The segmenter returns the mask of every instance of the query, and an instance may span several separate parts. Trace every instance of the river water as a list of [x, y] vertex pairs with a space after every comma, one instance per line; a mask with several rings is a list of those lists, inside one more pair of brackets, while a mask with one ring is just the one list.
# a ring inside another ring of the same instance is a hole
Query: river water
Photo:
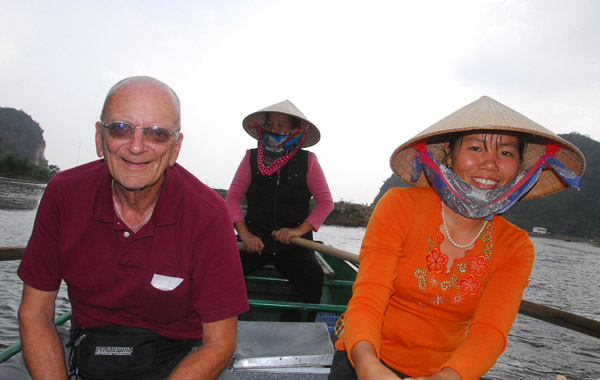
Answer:
[[[557, 374], [565, 375], [569, 380], [600, 380], [600, 339], [595, 338], [519, 314], [510, 333], [508, 347], [486, 377], [505, 380], [516, 379], [554, 379]], [[536, 258], [529, 285], [525, 292], [524, 299], [570, 312], [589, 318], [600, 320], [600, 248], [587, 243], [572, 242], [532, 237], [536, 250]], [[0, 177], [0, 246], [18, 246], [26, 244], [31, 232], [37, 206], [43, 187], [13, 182], [10, 187]], [[23, 282], [16, 276], [17, 261], [0, 262], [0, 286], [3, 290], [0, 297], [0, 349], [4, 349], [18, 340], [16, 316]], [[315, 235], [315, 240], [320, 240], [329, 245], [352, 252], [358, 253], [366, 229], [324, 226]], [[68, 299], [63, 285], [57, 300], [57, 316], [69, 310]]]

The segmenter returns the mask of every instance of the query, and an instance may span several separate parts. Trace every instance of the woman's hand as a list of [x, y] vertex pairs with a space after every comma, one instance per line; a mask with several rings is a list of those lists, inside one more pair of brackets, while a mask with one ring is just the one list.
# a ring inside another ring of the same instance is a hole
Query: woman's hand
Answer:
[[249, 231], [244, 221], [240, 220], [233, 223], [233, 225], [243, 243], [245, 244], [247, 252], [256, 252], [259, 254], [261, 254], [264, 248], [264, 244], [260, 238]]
[[455, 370], [451, 368], [443, 368], [442, 370], [430, 376], [424, 377], [410, 378], [406, 378], [402, 380], [463, 380], [459, 373]]
[[275, 239], [280, 242], [289, 245], [291, 242], [291, 238], [295, 237], [299, 237], [314, 229], [312, 225], [309, 222], [305, 221], [299, 225], [295, 228], [282, 228], [276, 231], [275, 232]]
[[358, 380], [398, 380], [399, 378], [395, 373], [388, 368], [378, 359], [376, 351], [372, 344], [367, 341], [359, 341], [354, 346], [351, 353], [354, 364]]
[[359, 374], [357, 369], [357, 378], [360, 380], [398, 380], [400, 379], [397, 375], [378, 360], [374, 361], [374, 362], [364, 365]]
[[257, 236], [249, 232], [244, 234], [240, 234], [240, 237], [243, 243], [245, 244], [247, 253], [248, 252], [254, 252], [260, 254], [261, 254], [263, 249], [264, 249], [264, 244], [261, 239]]
[[291, 229], [289, 228], [281, 228], [275, 232], [275, 239], [282, 243], [289, 245], [290, 243], [291, 238], [301, 236], [304, 234], [296, 228]]

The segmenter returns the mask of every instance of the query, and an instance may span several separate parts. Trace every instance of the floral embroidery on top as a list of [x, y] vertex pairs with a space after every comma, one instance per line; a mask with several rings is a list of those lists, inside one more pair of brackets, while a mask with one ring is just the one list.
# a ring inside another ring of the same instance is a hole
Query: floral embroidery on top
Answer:
[[484, 248], [482, 253], [484, 257], [488, 260], [491, 258], [492, 254], [493, 243], [492, 238], [491, 232], [493, 227], [493, 221], [488, 223], [481, 238], [484, 243]]
[[451, 276], [450, 280], [445, 281], [441, 283], [440, 288], [445, 291], [449, 289], [458, 283], [458, 276], [454, 274], [454, 275]]
[[487, 261], [484, 255], [480, 255], [476, 257], [469, 257], [467, 267], [469, 272], [474, 274], [478, 276], [480, 276], [484, 274], [489, 270], [489, 266], [486, 261]]
[[435, 305], [439, 305], [443, 303], [444, 301], [444, 297], [439, 295], [435, 295], [437, 296], [432, 299], [432, 303]]
[[468, 275], [466, 278], [460, 281], [460, 288], [462, 293], [465, 294], [472, 295], [472, 296], [476, 295], [481, 287], [481, 283], [475, 279], [476, 278], [472, 275]]
[[427, 269], [424, 270], [417, 268], [414, 273], [415, 276], [418, 280], [418, 286], [421, 290], [425, 290], [427, 287], [427, 282], [426, 277], [427, 273]]
[[426, 258], [427, 264], [427, 268], [429, 272], [438, 273], [442, 273], [445, 269], [448, 261], [448, 257], [444, 254], [439, 251], [439, 249], [434, 247], [429, 252]]
[[[476, 279], [483, 276], [491, 269], [488, 263], [492, 256], [492, 249], [493, 245], [492, 238], [493, 221], [487, 224], [481, 236], [483, 247], [480, 255], [473, 256], [468, 254], [473, 250], [468, 250], [464, 259], [455, 260], [453, 266], [457, 270], [444, 280], [439, 279], [438, 273], [444, 278], [449, 258], [439, 250], [439, 245], [434, 244], [432, 236], [428, 236], [428, 241], [427, 254], [425, 257], [425, 267], [415, 269], [414, 274], [418, 281], [418, 287], [423, 291], [427, 289], [429, 285], [444, 292], [451, 291], [448, 297], [452, 304], [459, 305], [464, 301], [466, 296], [476, 296], [483, 288], [486, 281]], [[433, 306], [439, 306], [444, 303], [445, 296], [441, 294], [436, 294], [430, 301]], [[437, 241], [443, 241], [443, 235], [438, 231]], [[420, 305], [423, 302], [417, 301]]]

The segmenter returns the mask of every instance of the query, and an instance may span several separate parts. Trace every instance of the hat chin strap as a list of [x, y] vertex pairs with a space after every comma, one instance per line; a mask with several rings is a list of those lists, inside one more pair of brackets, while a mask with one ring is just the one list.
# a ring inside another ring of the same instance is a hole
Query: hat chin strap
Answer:
[[570, 185], [579, 189], [580, 185], [580, 178], [557, 159], [553, 155], [562, 148], [554, 144], [547, 144], [546, 153], [530, 168], [521, 173], [512, 181], [497, 189], [485, 190], [477, 188], [460, 178], [454, 171], [438, 162], [427, 148], [425, 143], [418, 143], [414, 147], [418, 152], [412, 159], [411, 182], [415, 183], [423, 171], [432, 187], [447, 206], [458, 214], [471, 218], [484, 218], [490, 221], [494, 214], [501, 214], [507, 210], [536, 184], [543, 169], [549, 168], [553, 170]]

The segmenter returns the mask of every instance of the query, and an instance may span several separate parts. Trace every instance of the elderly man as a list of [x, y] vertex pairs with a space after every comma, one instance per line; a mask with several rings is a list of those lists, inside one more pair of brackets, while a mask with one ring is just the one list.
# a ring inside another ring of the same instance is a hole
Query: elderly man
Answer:
[[[66, 282], [72, 307], [72, 342], [78, 374], [84, 379], [87, 373], [108, 378], [170, 379], [207, 379], [236, 377], [224, 371], [235, 349], [237, 315], [247, 310], [248, 306], [238, 250], [227, 207], [221, 197], [176, 163], [183, 139], [180, 129], [180, 104], [177, 95], [165, 84], [151, 77], [132, 77], [120, 81], [108, 92], [95, 135], [97, 154], [102, 159], [57, 174], [49, 184], [40, 204], [33, 231], [17, 274], [25, 281], [19, 317], [24, 358], [33, 379], [68, 379], [61, 336], [54, 327], [54, 305], [61, 280]], [[201, 346], [189, 354], [200, 338]]]

